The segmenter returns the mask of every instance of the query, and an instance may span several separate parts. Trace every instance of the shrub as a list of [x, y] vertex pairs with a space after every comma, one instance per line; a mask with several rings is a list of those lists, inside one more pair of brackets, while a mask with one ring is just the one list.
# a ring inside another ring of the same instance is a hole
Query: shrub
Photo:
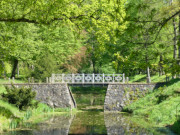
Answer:
[[34, 99], [36, 95], [36, 92], [33, 92], [31, 88], [26, 88], [24, 87], [18, 88], [13, 85], [11, 86], [13, 87], [6, 87], [6, 93], [1, 94], [3, 100], [9, 102], [11, 104], [13, 104], [21, 110], [25, 110], [29, 107], [37, 107], [38, 102], [33, 102]]

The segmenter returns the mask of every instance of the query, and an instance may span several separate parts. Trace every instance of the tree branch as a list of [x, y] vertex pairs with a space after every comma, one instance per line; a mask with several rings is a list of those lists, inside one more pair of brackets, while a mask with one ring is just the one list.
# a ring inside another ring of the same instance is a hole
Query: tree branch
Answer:
[[[160, 22], [155, 22], [157, 23], [161, 24], [160, 25], [159, 31], [158, 29], [156, 36], [155, 34], [155, 37], [154, 41], [148, 43], [146, 42], [136, 42], [126, 41], [133, 44], [145, 44], [150, 45], [155, 43], [162, 29], [166, 23], [179, 14], [180, 14], [180, 10], [178, 11], [169, 17]], [[144, 21], [147, 22], [153, 22], [151, 21]], [[138, 21], [141, 22], [143, 21]]]
[[38, 24], [40, 23], [35, 20], [32, 20], [24, 18], [15, 19], [13, 18], [9, 19], [11, 18], [0, 18], [0, 22], [22, 22], [33, 23]]

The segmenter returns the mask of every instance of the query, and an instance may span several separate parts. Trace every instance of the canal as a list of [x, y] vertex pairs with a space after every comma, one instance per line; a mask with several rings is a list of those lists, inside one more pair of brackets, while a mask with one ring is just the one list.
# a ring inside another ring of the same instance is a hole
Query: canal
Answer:
[[71, 87], [71, 90], [76, 101], [78, 111], [75, 113], [67, 113], [55, 115], [51, 115], [43, 116], [49, 119], [45, 121], [32, 126], [29, 126], [30, 128], [23, 129], [6, 133], [4, 135], [69, 135], [67, 134], [76, 135], [84, 134], [87, 135], [107, 135], [105, 134], [112, 135], [175, 135], [167, 128], [156, 128], [148, 123], [145, 119], [135, 117], [125, 113], [116, 113], [104, 112], [103, 109], [104, 101], [107, 87], [99, 88], [94, 87], [90, 88]]

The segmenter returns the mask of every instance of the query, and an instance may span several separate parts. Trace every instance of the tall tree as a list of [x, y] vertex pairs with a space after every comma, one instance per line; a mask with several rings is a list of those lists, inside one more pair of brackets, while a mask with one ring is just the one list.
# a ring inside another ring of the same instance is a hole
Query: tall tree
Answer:
[[18, 65], [18, 61], [31, 61], [34, 55], [39, 53], [38, 46], [42, 45], [40, 40], [38, 40], [38, 36], [37, 31], [39, 29], [32, 24], [25, 24], [25, 23], [20, 25], [16, 23], [12, 24], [13, 23], [0, 23], [1, 27], [4, 27], [1, 29], [0, 44], [1, 51], [5, 52], [4, 53], [3, 56], [5, 60], [7, 60], [12, 61], [13, 65], [13, 67], [11, 77], [15, 77], [15, 73]]

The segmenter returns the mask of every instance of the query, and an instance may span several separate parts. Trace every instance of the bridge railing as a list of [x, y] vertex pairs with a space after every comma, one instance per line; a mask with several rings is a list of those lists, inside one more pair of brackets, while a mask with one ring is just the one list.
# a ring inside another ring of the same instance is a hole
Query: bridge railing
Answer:
[[120, 83], [125, 83], [125, 74], [52, 74], [51, 80], [52, 78], [52, 83], [118, 83], [122, 82]]

